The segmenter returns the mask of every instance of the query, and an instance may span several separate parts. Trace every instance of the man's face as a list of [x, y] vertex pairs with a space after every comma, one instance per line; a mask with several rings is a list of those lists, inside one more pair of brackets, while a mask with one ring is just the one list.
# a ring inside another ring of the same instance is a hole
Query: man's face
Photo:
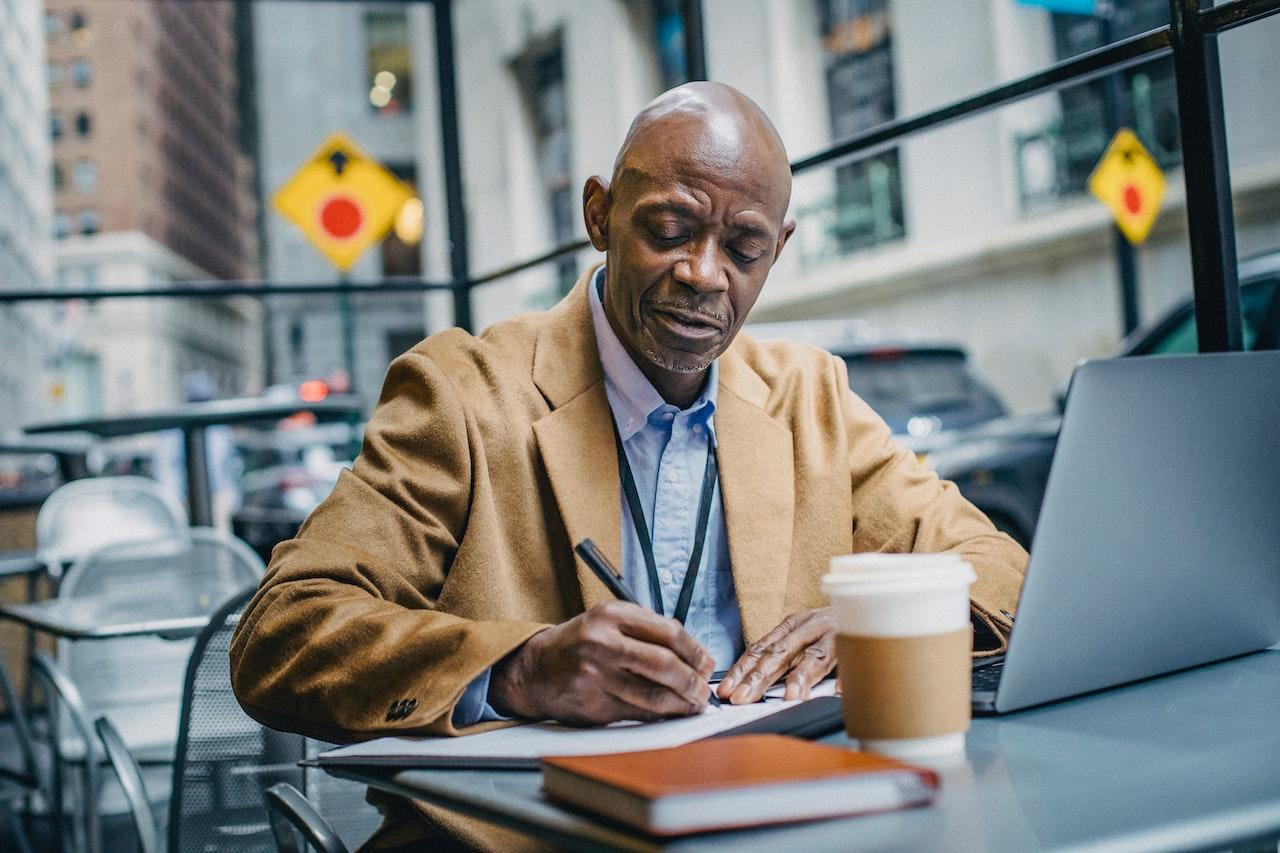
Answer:
[[612, 326], [628, 350], [662, 372], [699, 373], [729, 346], [757, 299], [771, 267], [794, 225], [783, 223], [789, 187], [780, 187], [777, 176], [754, 174], [738, 150], [730, 157], [705, 138], [695, 138], [675, 157], [641, 156], [621, 168], [612, 188], [596, 177], [587, 183], [586, 200], [588, 226], [596, 242], [593, 214], [604, 219], [600, 246], [607, 251], [605, 302]]

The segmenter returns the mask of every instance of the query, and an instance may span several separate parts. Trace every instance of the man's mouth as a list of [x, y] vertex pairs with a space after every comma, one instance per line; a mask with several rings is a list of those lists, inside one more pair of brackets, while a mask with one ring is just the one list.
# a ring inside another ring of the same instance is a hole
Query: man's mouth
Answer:
[[703, 342], [720, 336], [724, 325], [716, 319], [698, 312], [662, 305], [650, 305], [650, 313], [662, 330], [669, 335], [680, 339]]

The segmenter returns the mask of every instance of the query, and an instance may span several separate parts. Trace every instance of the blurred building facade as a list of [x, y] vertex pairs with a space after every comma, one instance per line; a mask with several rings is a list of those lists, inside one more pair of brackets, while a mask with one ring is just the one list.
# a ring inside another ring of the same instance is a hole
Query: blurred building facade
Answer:
[[[753, 320], [860, 316], [887, 332], [963, 343], [1015, 411], [1042, 411], [1079, 358], [1111, 353], [1122, 334], [1111, 222], [1099, 203], [1084, 192], [1084, 181], [1109, 138], [1098, 83], [1029, 100], [916, 137], [870, 158], [797, 177], [791, 209], [800, 227], [772, 275]], [[607, 174], [632, 115], [654, 94], [683, 79], [682, 33], [675, 0], [609, 0], [585, 6], [572, 0], [463, 0], [455, 4], [456, 55], [472, 268], [479, 275], [582, 234], [579, 192], [588, 174]], [[1035, 71], [1108, 40], [1095, 18], [1055, 14], [1015, 0], [794, 0], [702, 0], [709, 75], [745, 90], [773, 117], [794, 160], [891, 118], [913, 115]], [[1280, 246], [1280, 94], [1263, 59], [1280, 32], [1274, 20], [1223, 35], [1222, 60], [1240, 255]], [[1123, 74], [1121, 114], [1165, 168], [1169, 189], [1160, 221], [1138, 253], [1142, 317], [1147, 321], [1192, 292], [1170, 60], [1142, 65]], [[423, 75], [414, 112], [426, 216], [424, 259], [428, 278], [448, 277], [435, 87]], [[476, 326], [552, 303], [593, 254], [541, 267], [473, 291]], [[1162, 0], [1119, 0], [1110, 28], [1113, 39], [1167, 23], [1168, 4]], [[415, 54], [427, 66], [434, 42], [428, 8], [410, 10]], [[451, 320], [447, 298], [431, 298], [430, 325], [437, 329]]]
[[[231, 2], [133, 2], [129, 0], [45, 0], [45, 12], [55, 208], [53, 220], [59, 284], [71, 288], [138, 287], [199, 280], [254, 278], [258, 270], [251, 163], [240, 148], [235, 7]], [[180, 403], [182, 377], [198, 370], [213, 376], [222, 396], [256, 390], [263, 383], [261, 310], [251, 299], [108, 301], [72, 310], [61, 331], [62, 350], [54, 366], [62, 384], [85, 392], [67, 395], [62, 416], [124, 411]]]
[[[53, 280], [49, 232], [52, 210], [50, 185], [50, 147], [45, 125], [48, 95], [43, 75], [45, 51], [41, 15], [35, 3], [0, 3], [0, 212], [0, 290], [37, 290], [51, 287]], [[49, 334], [53, 309], [45, 305], [0, 305], [0, 435], [44, 415], [51, 391], [42, 380], [42, 367], [51, 349]]]
[[[423, 63], [430, 63], [433, 54], [410, 42], [411, 21], [427, 14], [420, 4], [376, 3], [312, 3], [305, 0], [276, 0], [252, 4], [258, 162], [263, 211], [264, 274], [276, 283], [334, 282], [339, 274], [294, 225], [270, 208], [269, 199], [332, 133], [341, 131], [411, 187], [417, 187], [420, 166], [416, 119], [424, 92], [435, 85]], [[268, 321], [273, 383], [293, 383], [345, 373], [341, 315], [333, 296], [272, 297]], [[388, 362], [424, 337], [423, 297], [404, 293], [353, 299], [355, 390], [374, 403]], [[348, 273], [355, 283], [422, 274], [422, 260], [417, 239], [407, 244], [393, 234], [369, 250]]]

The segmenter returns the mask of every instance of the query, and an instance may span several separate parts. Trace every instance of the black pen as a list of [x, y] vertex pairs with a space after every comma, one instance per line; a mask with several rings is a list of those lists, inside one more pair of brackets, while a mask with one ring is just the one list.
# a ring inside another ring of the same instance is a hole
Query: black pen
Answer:
[[[621, 583], [619, 574], [589, 537], [578, 543], [575, 547], [575, 551], [587, 564], [593, 572], [618, 600], [638, 604], [625, 586]], [[713, 705], [719, 708], [722, 704], [714, 689], [711, 689], [709, 701]]]

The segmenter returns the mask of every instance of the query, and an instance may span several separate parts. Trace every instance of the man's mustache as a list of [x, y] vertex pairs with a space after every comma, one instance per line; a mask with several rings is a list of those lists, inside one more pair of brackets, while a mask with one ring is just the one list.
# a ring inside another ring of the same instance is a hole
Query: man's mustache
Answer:
[[673, 311], [696, 316], [722, 329], [728, 325], [728, 317], [717, 312], [709, 311], [694, 303], [677, 300], [655, 300], [647, 300], [648, 307], [669, 311]]

